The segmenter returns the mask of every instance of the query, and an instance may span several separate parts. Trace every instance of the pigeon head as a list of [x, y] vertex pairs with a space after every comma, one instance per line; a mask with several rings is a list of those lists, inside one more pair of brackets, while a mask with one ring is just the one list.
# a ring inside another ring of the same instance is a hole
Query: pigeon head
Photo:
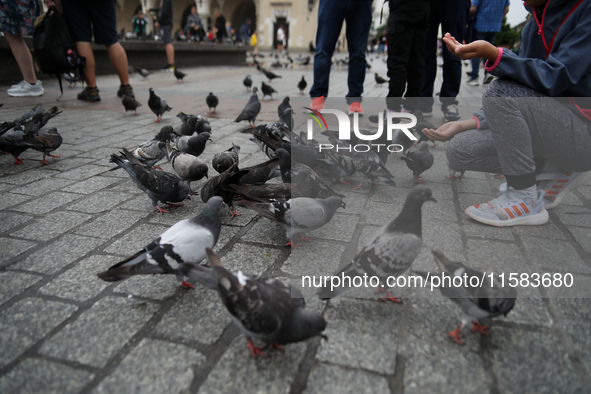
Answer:
[[279, 157], [279, 161], [280, 165], [287, 165], [291, 164], [291, 157], [290, 153], [286, 150], [282, 148], [279, 148], [275, 150], [275, 154]]
[[220, 196], [212, 196], [207, 202], [202, 214], [206, 216], [212, 217], [217, 215], [219, 218], [219, 212], [222, 207], [223, 203], [223, 198]]
[[183, 200], [187, 199], [190, 200], [191, 198], [191, 190], [189, 186], [183, 181], [179, 179], [179, 184], [178, 182], [179, 188], [179, 195], [182, 199]]
[[168, 125], [161, 128], [161, 129], [155, 137], [154, 139], [161, 141], [165, 141], [168, 139], [170, 139], [170, 135], [174, 132], [172, 126]]
[[324, 201], [327, 206], [332, 210], [335, 211], [339, 208], [345, 208], [346, 206], [345, 202], [341, 199], [341, 197], [336, 196], [327, 197]]
[[326, 335], [322, 333], [326, 328], [326, 321], [321, 314], [315, 311], [303, 309], [304, 308], [297, 308], [293, 313], [291, 321], [286, 323], [287, 332], [285, 332], [286, 340], [285, 342], [295, 342], [302, 341], [315, 336], [321, 336], [325, 339], [327, 339]]
[[428, 187], [423, 185], [419, 185], [411, 189], [407, 197], [407, 201], [411, 201], [418, 202], [422, 205], [424, 202], [429, 201], [437, 202], [435, 198], [432, 196], [432, 192]]
[[287, 96], [283, 99], [283, 102], [282, 103], [286, 105], [290, 105], [290, 98], [291, 97]]
[[208, 167], [206, 164], [202, 163], [200, 163], [197, 167], [197, 171], [206, 178], [208, 179]]
[[204, 132], [199, 134], [198, 133], [197, 139], [201, 144], [201, 142], [205, 142], [209, 140], [210, 140], [211, 136], [212, 135], [208, 132]]
[[198, 134], [204, 133], [205, 132], [210, 133], [212, 129], [210, 124], [209, 121], [205, 120], [199, 120], [197, 123], [195, 128]]
[[258, 89], [257, 87], [254, 87], [252, 91], [253, 95], [257, 95]]
[[149, 88], [149, 90], [150, 96], [154, 95], [154, 91], [153, 88]]

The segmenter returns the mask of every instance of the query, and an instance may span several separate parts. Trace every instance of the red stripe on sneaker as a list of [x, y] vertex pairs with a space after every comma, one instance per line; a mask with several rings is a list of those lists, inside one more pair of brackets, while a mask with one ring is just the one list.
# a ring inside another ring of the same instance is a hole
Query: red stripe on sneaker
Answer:
[[511, 219], [515, 218], [515, 217], [508, 208], [503, 209], [505, 210], [505, 211]]
[[526, 205], [523, 202], [519, 204], [520, 206], [526, 214], [530, 212], [529, 211]]
[[518, 208], [520, 207], [513, 205], [515, 206], [511, 206], [511, 208], [517, 217], [518, 216], [522, 216], [523, 214], [523, 212]]
[[569, 181], [569, 179], [560, 179], [556, 181], [559, 183], [568, 183]]
[[480, 205], [481, 204], [476, 204], [478, 205], [474, 205], [474, 208], [478, 209]]
[[555, 189], [560, 189], [564, 187], [566, 185], [553, 185], [552, 188]]

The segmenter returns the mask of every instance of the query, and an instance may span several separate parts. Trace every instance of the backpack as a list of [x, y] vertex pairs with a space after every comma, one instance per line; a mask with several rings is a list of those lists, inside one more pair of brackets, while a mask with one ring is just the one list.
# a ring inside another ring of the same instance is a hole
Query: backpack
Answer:
[[47, 12], [36, 20], [34, 28], [33, 39], [33, 52], [39, 70], [46, 74], [56, 75], [58, 79], [61, 94], [63, 95], [63, 90], [61, 76], [64, 73], [69, 73], [77, 69], [82, 76], [82, 69], [85, 65], [86, 59], [78, 56], [75, 43], [71, 36], [69, 28], [62, 14], [58, 12], [54, 5]]

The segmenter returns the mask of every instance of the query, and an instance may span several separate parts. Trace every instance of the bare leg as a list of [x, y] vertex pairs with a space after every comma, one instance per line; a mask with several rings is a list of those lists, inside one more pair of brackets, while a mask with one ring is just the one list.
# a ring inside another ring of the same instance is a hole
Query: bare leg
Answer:
[[94, 55], [92, 51], [91, 44], [90, 42], [83, 42], [79, 41], [81, 42], [76, 42], [76, 46], [78, 51], [79, 56], [86, 58], [86, 64], [83, 70], [84, 74], [84, 79], [88, 87], [96, 87], [95, 61]]
[[119, 42], [113, 44], [105, 46], [111, 62], [114, 68], [120, 79], [121, 85], [129, 85], [129, 80], [128, 61], [126, 53], [124, 49]]
[[169, 65], [173, 65], [174, 63], [174, 49], [173, 44], [166, 44], [165, 47], [167, 59]]
[[34, 68], [31, 54], [25, 42], [20, 34], [14, 34], [7, 32], [3, 32], [7, 40], [20, 69], [24, 80], [31, 84], [36, 84], [37, 80]]

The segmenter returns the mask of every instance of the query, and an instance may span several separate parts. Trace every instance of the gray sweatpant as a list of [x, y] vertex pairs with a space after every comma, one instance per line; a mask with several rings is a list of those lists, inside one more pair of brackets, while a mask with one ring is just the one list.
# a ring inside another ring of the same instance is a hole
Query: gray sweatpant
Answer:
[[533, 158], [547, 160], [553, 167], [565, 171], [581, 172], [591, 170], [591, 122], [586, 122], [554, 99], [507, 78], [494, 80], [483, 94], [483, 110], [490, 128], [482, 130], [471, 130], [458, 134], [448, 143], [447, 158], [450, 167], [456, 170], [467, 170], [496, 173], [515, 176], [531, 174], [537, 169]]

